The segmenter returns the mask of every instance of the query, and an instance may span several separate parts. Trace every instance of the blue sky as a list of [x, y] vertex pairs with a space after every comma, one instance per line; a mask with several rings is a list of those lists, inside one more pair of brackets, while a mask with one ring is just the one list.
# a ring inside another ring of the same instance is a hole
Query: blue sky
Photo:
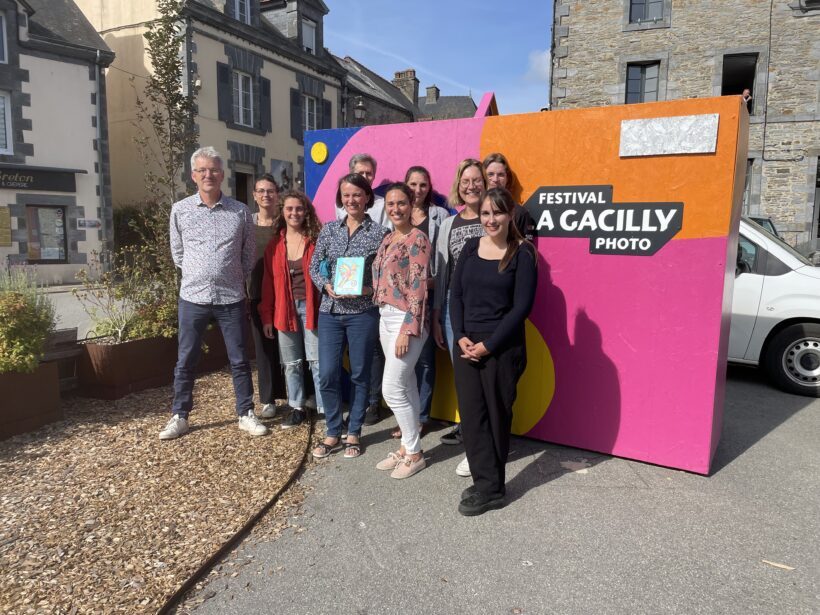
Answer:
[[415, 67], [422, 97], [427, 86], [438, 85], [442, 95], [472, 95], [477, 104], [485, 91], [495, 92], [500, 112], [505, 114], [537, 111], [548, 104], [548, 75], [553, 0], [509, 0], [505, 2], [477, 0], [325, 0], [330, 12], [324, 19], [324, 45], [337, 56], [351, 56], [390, 81], [396, 71]]

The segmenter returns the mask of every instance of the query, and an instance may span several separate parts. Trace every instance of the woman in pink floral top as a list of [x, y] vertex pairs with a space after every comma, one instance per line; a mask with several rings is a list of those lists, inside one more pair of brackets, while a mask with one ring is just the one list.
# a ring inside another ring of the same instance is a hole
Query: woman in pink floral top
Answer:
[[414, 198], [412, 190], [404, 183], [398, 182], [388, 186], [385, 197], [385, 211], [395, 230], [386, 236], [380, 246], [373, 264], [373, 285], [374, 301], [380, 309], [380, 339], [385, 358], [382, 394], [393, 411], [402, 434], [400, 449], [376, 465], [379, 470], [392, 470], [391, 477], [399, 479], [410, 477], [425, 467], [421, 443], [419, 419], [420, 405], [415, 366], [428, 335], [426, 310], [427, 284], [431, 247], [426, 235], [412, 225], [411, 216]]

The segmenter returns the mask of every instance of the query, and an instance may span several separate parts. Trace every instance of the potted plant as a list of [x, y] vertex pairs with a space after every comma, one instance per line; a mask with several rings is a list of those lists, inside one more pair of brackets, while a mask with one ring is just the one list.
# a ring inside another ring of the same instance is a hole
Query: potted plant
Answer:
[[3, 401], [0, 413], [0, 439], [25, 432], [62, 418], [60, 406], [58, 373], [57, 364], [52, 362], [41, 363], [46, 341], [55, 324], [55, 310], [50, 300], [37, 285], [34, 273], [24, 268], [16, 267], [0, 273], [0, 397]]
[[[92, 337], [84, 342], [78, 365], [79, 390], [81, 395], [105, 399], [117, 399], [134, 392], [167, 384], [172, 381], [177, 354], [177, 289], [176, 270], [163, 264], [146, 243], [140, 246], [125, 246], [113, 253], [95, 254], [89, 267], [77, 274], [84, 287], [73, 291], [93, 322]], [[227, 363], [227, 356], [220, 332], [215, 329], [206, 333], [204, 345], [208, 356], [200, 362], [200, 371], [219, 369]]]

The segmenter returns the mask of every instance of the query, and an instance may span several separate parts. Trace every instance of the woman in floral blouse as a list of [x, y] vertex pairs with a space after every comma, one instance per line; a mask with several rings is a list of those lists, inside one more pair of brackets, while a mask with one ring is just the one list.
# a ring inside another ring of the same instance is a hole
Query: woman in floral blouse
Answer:
[[400, 449], [376, 465], [379, 470], [392, 471], [391, 478], [401, 479], [412, 476], [426, 466], [421, 447], [419, 418], [420, 405], [415, 366], [428, 335], [426, 305], [428, 272], [431, 250], [431, 245], [425, 233], [413, 226], [411, 219], [414, 197], [413, 192], [406, 184], [399, 182], [388, 186], [385, 197], [385, 211], [395, 230], [384, 238], [373, 263], [374, 302], [379, 306], [380, 316], [379, 333], [385, 360], [382, 393], [395, 416], [402, 434]]

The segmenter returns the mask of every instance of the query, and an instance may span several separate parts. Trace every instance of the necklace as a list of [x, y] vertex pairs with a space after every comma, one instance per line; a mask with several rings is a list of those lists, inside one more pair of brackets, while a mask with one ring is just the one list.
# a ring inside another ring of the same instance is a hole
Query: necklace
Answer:
[[290, 265], [291, 262], [299, 260], [304, 255], [304, 240], [303, 235], [296, 246], [295, 254], [292, 250], [292, 246], [287, 242], [287, 233], [285, 236], [285, 242], [286, 252], [291, 278], [296, 273], [296, 269]]

